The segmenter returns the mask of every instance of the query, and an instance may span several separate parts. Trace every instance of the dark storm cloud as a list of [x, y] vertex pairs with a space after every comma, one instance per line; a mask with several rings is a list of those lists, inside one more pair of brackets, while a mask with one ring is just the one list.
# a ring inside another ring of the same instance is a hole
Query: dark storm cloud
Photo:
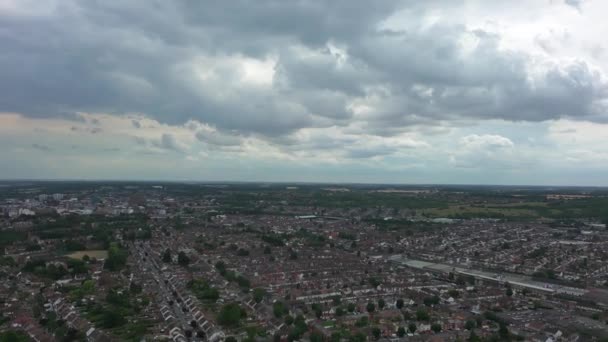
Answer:
[[[54, 11], [40, 15], [0, 13], [0, 44], [4, 47], [0, 62], [0, 111], [18, 112], [28, 116], [73, 116], [73, 112], [144, 113], [164, 123], [179, 124], [195, 119], [225, 130], [258, 134], [274, 138], [305, 127], [347, 126], [354, 119], [351, 101], [376, 99], [363, 120], [365, 129], [374, 134], [391, 135], [413, 125], [433, 125], [441, 121], [468, 119], [501, 119], [519, 121], [542, 121], [566, 116], [601, 121], [605, 119], [606, 83], [585, 62], [549, 67], [531, 80], [528, 65], [530, 58], [524, 54], [504, 51], [497, 48], [500, 37], [481, 31], [468, 31], [465, 26], [424, 23], [422, 19], [428, 7], [453, 5], [455, 1], [373, 1], [339, 0], [294, 2], [281, 0], [213, 2], [205, 1], [166, 2], [160, 1], [67, 1], [57, 1]], [[273, 85], [243, 84], [231, 67], [217, 67], [211, 79], [201, 80], [195, 69], [224, 59], [227, 55], [265, 59], [277, 56]], [[401, 9], [408, 28], [401, 31], [381, 29], [381, 22]], [[479, 43], [464, 55], [459, 43], [464, 35], [473, 36]], [[160, 148], [175, 149], [170, 136], [158, 143]], [[565, 0], [567, 4], [578, 7], [582, 1]], [[216, 140], [219, 145], [233, 142]], [[334, 52], [328, 45], [339, 47]]]

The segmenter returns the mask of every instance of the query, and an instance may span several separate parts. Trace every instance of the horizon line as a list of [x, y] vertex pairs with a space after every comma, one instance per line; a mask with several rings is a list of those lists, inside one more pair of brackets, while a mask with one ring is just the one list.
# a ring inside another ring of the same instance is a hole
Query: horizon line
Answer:
[[85, 183], [102, 182], [133, 183], [164, 183], [185, 184], [189, 183], [204, 184], [268, 184], [287, 185], [291, 184], [314, 185], [353, 185], [358, 186], [388, 186], [429, 187], [455, 187], [459, 186], [482, 187], [522, 187], [545, 188], [583, 188], [608, 189], [608, 185], [547, 185], [543, 184], [539, 185], [523, 184], [500, 184], [480, 183], [476, 184], [472, 183], [421, 183], [371, 182], [341, 182], [319, 181], [273, 181], [251, 180], [205, 180], [155, 179], [142, 179], [138, 180], [130, 179], [80, 179], [58, 178], [48, 178], [50, 179], [38, 178], [8, 179], [0, 178], [0, 183], [19, 182], [80, 182]]

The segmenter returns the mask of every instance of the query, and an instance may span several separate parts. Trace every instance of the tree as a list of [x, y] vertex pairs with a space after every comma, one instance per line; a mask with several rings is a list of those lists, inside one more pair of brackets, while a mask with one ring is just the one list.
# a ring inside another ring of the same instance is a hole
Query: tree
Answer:
[[399, 327], [397, 330], [397, 336], [401, 338], [405, 336], [406, 332], [404, 327]]
[[315, 316], [318, 318], [316, 319], [320, 319], [322, 316], [323, 312], [321, 308], [320, 308], [316, 310], [314, 310], [315, 312]]
[[349, 340], [349, 342], [365, 342], [367, 339], [365, 335], [363, 333], [359, 332], [358, 333], [352, 336]]
[[469, 342], [480, 342], [481, 340], [481, 338], [477, 336], [474, 330], [471, 330], [470, 335], [468, 339]]
[[367, 312], [369, 313], [373, 313], [375, 311], [375, 307], [374, 302], [373, 304], [370, 300], [370, 303], [369, 301], [366, 307]]
[[0, 334], [0, 342], [25, 342], [30, 341], [30, 338], [22, 332], [13, 331], [9, 330]]
[[431, 318], [430, 317], [427, 311], [423, 309], [419, 309], [416, 313], [416, 319], [419, 321], [427, 321]]
[[323, 342], [323, 335], [320, 333], [315, 331], [310, 334], [310, 342]]
[[227, 342], [238, 342], [236, 338], [232, 336], [227, 337], [224, 341]]
[[294, 323], [294, 327], [290, 333], [288, 339], [294, 341], [292, 340], [297, 340], [301, 338], [301, 337], [308, 329], [308, 327], [305, 321], [305, 318], [301, 315], [299, 315], [295, 318]]
[[240, 306], [236, 303], [230, 303], [225, 305], [221, 308], [217, 318], [219, 324], [226, 327], [235, 327], [239, 325], [242, 315], [242, 311]]
[[500, 323], [499, 326], [499, 335], [502, 339], [507, 340], [510, 338], [510, 333], [507, 326], [503, 323]]
[[475, 321], [471, 320], [467, 320], [464, 327], [465, 327], [466, 330], [472, 331], [476, 326], [476, 325]]
[[507, 296], [510, 297], [513, 295], [513, 290], [511, 288], [507, 288], [506, 293]]
[[402, 309], [404, 305], [404, 300], [402, 299], [398, 299], [396, 303], [396, 307], [399, 309]]
[[384, 309], [386, 302], [385, 304], [384, 298], [383, 300], [382, 298], [378, 300], [378, 307], [380, 310]]
[[273, 304], [273, 313], [276, 318], [279, 318], [286, 314], [288, 310], [287, 309], [284, 303], [280, 301], [278, 301]]
[[356, 307], [357, 306], [353, 303], [348, 303], [347, 308], [348, 312], [353, 313], [355, 311]]
[[379, 280], [376, 278], [372, 277], [371, 276], [368, 280], [371, 286], [373, 287], [377, 287], [381, 284]]
[[408, 325], [408, 329], [412, 334], [416, 332], [417, 328], [417, 325], [413, 322]]
[[104, 268], [111, 271], [118, 271], [124, 267], [126, 263], [127, 259], [127, 252], [121, 248], [119, 244], [115, 243], [111, 243], [108, 252], [108, 256], [104, 264]]
[[438, 296], [434, 296], [432, 297], [425, 297], [423, 301], [426, 306], [430, 306], [439, 304], [440, 303], [440, 299]]
[[436, 333], [437, 333], [441, 332], [442, 328], [440, 324], [436, 323], [435, 323], [431, 325], [431, 330]]
[[271, 254], [271, 250], [270, 246], [265, 246], [263, 253], [266, 254]]
[[380, 338], [381, 332], [381, 331], [378, 327], [374, 327], [373, 329], [372, 327], [372, 333], [374, 337], [376, 340]]
[[294, 318], [290, 315], [286, 315], [284, 320], [287, 325], [290, 325], [294, 323]]
[[260, 303], [264, 298], [266, 296], [266, 292], [264, 289], [260, 288], [257, 288], [253, 289], [253, 298], [256, 303]]
[[227, 272], [225, 263], [222, 261], [217, 261], [215, 265], [216, 270], [221, 274], [219, 275], [225, 276]]
[[343, 308], [342, 307], [338, 307], [335, 312], [336, 316], [338, 316], [339, 317], [344, 315], [345, 313]]
[[142, 292], [142, 286], [137, 283], [138, 282], [132, 281], [129, 288], [130, 292], [134, 294], [138, 294]]
[[448, 291], [448, 293], [451, 297], [455, 299], [459, 297], [460, 293], [459, 291], [455, 289], [452, 289]]
[[187, 283], [188, 288], [192, 291], [197, 298], [201, 300], [216, 301], [219, 299], [220, 295], [219, 290], [211, 286], [208, 282], [201, 279], [193, 279]]
[[178, 255], [178, 264], [184, 267], [186, 267], [188, 266], [190, 262], [190, 258], [182, 251], [180, 251]]
[[124, 325], [126, 323], [126, 319], [123, 315], [116, 311], [110, 310], [105, 310], [102, 316], [102, 322], [101, 324], [103, 328], [107, 328], [109, 329]]
[[171, 253], [170, 249], [167, 248], [162, 255], [162, 262], [166, 263], [170, 263], [172, 259], [171, 257]]

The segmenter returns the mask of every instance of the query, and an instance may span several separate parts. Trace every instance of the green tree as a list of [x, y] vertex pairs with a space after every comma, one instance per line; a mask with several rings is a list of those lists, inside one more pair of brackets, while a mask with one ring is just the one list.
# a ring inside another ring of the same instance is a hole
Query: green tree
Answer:
[[374, 302], [373, 304], [370, 300], [370, 303], [369, 301], [366, 307], [367, 312], [369, 313], [373, 313], [375, 311], [375, 307]]
[[217, 320], [219, 324], [225, 327], [234, 327], [238, 326], [243, 315], [241, 308], [237, 303], [230, 303], [223, 306], [222, 307], [217, 317]]
[[108, 256], [105, 261], [104, 268], [111, 271], [118, 271], [123, 268], [126, 264], [127, 258], [127, 253], [119, 244], [114, 242], [110, 244], [108, 251]]
[[276, 318], [279, 318], [286, 314], [287, 314], [288, 311], [284, 303], [280, 301], [276, 301], [273, 305], [273, 313]]
[[475, 321], [471, 320], [467, 320], [464, 327], [465, 327], [466, 330], [472, 331], [476, 326], [476, 325]]
[[427, 321], [431, 318], [430, 317], [427, 311], [423, 309], [419, 309], [416, 313], [416, 319], [419, 321]]
[[409, 323], [408, 328], [408, 329], [412, 334], [416, 332], [417, 328], [417, 325], [416, 324], [412, 322], [413, 323]]
[[506, 294], [509, 298], [510, 297], [513, 295], [513, 290], [509, 287], [508, 289], [507, 287]]
[[430, 306], [439, 304], [440, 303], [440, 299], [438, 296], [434, 296], [432, 297], [425, 297], [423, 301], [426, 306]]
[[403, 327], [399, 327], [397, 330], [397, 336], [401, 338], [405, 336], [406, 332], [405, 328]]
[[162, 262], [166, 263], [170, 263], [172, 259], [171, 257], [171, 253], [170, 249], [167, 248], [163, 253], [162, 256]]
[[474, 330], [471, 330], [470, 335], [468, 339], [469, 342], [481, 342], [481, 338], [478, 336], [476, 334]]
[[320, 333], [315, 331], [310, 334], [310, 342], [323, 342], [323, 335]]
[[137, 283], [138, 282], [132, 281], [130, 285], [129, 289], [132, 294], [138, 294], [142, 292], [142, 286]]
[[460, 293], [459, 291], [455, 289], [452, 289], [448, 291], [448, 293], [451, 297], [455, 299], [459, 297]]
[[384, 300], [384, 298], [383, 300], [382, 298], [378, 300], [378, 307], [380, 310], [384, 309], [384, 308], [386, 304]]
[[260, 303], [264, 298], [267, 294], [265, 289], [261, 288], [256, 288], [254, 289], [253, 290], [253, 298], [256, 303]]
[[364, 316], [355, 322], [355, 326], [361, 328], [367, 326], [369, 324], [369, 320], [368, 317]]
[[349, 339], [349, 342], [364, 342], [367, 340], [366, 336], [362, 332], [358, 332]]
[[511, 339], [510, 338], [510, 333], [508, 328], [505, 323], [500, 323], [499, 326], [499, 335], [502, 339], [507, 340]]
[[0, 334], [0, 342], [26, 342], [30, 341], [30, 338], [25, 334], [26, 333], [9, 330]]
[[377, 341], [379, 339], [381, 334], [381, 330], [377, 327], [373, 327], [372, 330], [372, 334]]
[[353, 313], [355, 311], [356, 307], [357, 306], [353, 303], [348, 303], [347, 308], [348, 312]]
[[437, 333], [441, 332], [442, 328], [441, 324], [435, 323], [431, 325], [431, 330], [436, 333]]
[[190, 262], [190, 258], [182, 251], [181, 250], [178, 254], [178, 264], [184, 267], [186, 267], [188, 266]]
[[103, 312], [101, 324], [103, 328], [107, 328], [109, 329], [121, 326], [125, 324], [126, 322], [126, 318], [120, 312], [113, 310], [107, 310]]
[[193, 292], [196, 297], [202, 300], [216, 301], [220, 298], [219, 290], [215, 288], [210, 286], [208, 282], [201, 279], [195, 279], [190, 281], [187, 285], [189, 289]]
[[404, 300], [402, 299], [398, 299], [396, 303], [396, 307], [399, 309], [402, 309], [404, 305]]

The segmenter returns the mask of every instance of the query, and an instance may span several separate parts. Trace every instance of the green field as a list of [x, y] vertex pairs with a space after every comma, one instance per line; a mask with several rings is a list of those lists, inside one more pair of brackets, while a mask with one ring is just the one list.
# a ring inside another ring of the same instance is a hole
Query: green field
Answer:
[[84, 250], [82, 251], [77, 251], [67, 255], [69, 257], [75, 259], [82, 259], [84, 255], [88, 255], [91, 258], [101, 259], [105, 259], [109, 256], [107, 250]]

